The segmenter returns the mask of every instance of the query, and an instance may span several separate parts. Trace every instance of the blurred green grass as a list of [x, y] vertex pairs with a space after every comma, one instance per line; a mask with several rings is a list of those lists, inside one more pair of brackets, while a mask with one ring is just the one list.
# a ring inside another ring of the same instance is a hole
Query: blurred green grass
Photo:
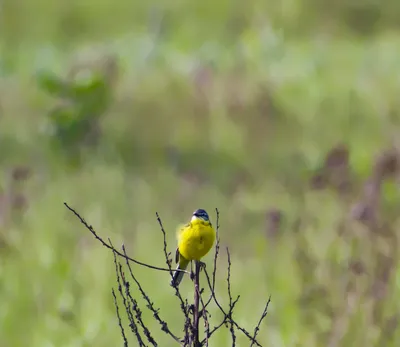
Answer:
[[[0, 224], [0, 235], [5, 244], [0, 250], [0, 346], [110, 346], [121, 342], [110, 291], [115, 282], [112, 254], [103, 249], [63, 206], [64, 201], [75, 207], [102, 236], [111, 237], [115, 246], [124, 243], [132, 257], [154, 264], [163, 264], [162, 239], [154, 212], [159, 212], [167, 231], [170, 249], [174, 250], [176, 225], [186, 220], [195, 208], [220, 209], [222, 244], [230, 247], [233, 260], [232, 282], [234, 293], [242, 296], [234, 316], [249, 329], [254, 326], [269, 295], [273, 296], [269, 314], [260, 331], [259, 340], [271, 346], [372, 346], [376, 345], [395, 346], [398, 329], [390, 336], [390, 324], [398, 315], [398, 256], [387, 248], [396, 247], [399, 241], [373, 238], [365, 226], [348, 219], [352, 204], [358, 201], [358, 191], [345, 200], [332, 190], [311, 191], [309, 182], [331, 148], [341, 142], [348, 146], [357, 187], [370, 176], [376, 155], [396, 141], [399, 123], [398, 78], [400, 43], [395, 20], [399, 5], [392, 1], [380, 7], [371, 2], [343, 3], [330, 7], [326, 1], [242, 2], [220, 2], [182, 3], [110, 1], [50, 2], [45, 0], [22, 3], [9, 0], [3, 3], [0, 43], [0, 140], [1, 190], [8, 190], [8, 170], [16, 165], [28, 165], [33, 175], [21, 186], [29, 207]], [[97, 148], [83, 151], [81, 164], [75, 168], [47, 139], [48, 113], [58, 102], [38, 87], [35, 77], [43, 69], [64, 76], [77, 64], [94, 65], [105, 56], [115, 57], [118, 69], [111, 103], [100, 119], [103, 131]], [[167, 275], [135, 267], [138, 275], [174, 331], [181, 331], [182, 321]], [[384, 213], [390, 230], [397, 230], [399, 220], [394, 216], [400, 192], [394, 184], [384, 186]], [[373, 295], [380, 264], [376, 251], [394, 259], [383, 300]], [[284, 220], [276, 237], [269, 234], [266, 213], [272, 208], [281, 211]], [[224, 298], [226, 258], [222, 248], [217, 293]], [[368, 269], [361, 277], [348, 270], [349, 263], [358, 260]], [[148, 314], [146, 319], [165, 347], [169, 342]], [[228, 335], [221, 332], [213, 342], [213, 346], [227, 345]], [[189, 281], [183, 282], [183, 291], [189, 298], [192, 294]]]

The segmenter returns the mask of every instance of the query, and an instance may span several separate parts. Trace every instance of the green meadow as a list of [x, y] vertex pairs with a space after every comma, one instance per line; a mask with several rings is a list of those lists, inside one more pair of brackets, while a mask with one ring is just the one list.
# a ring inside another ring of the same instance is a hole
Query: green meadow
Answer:
[[[117, 249], [124, 244], [130, 257], [164, 268], [163, 237], [156, 216], [158, 211], [166, 231], [169, 252], [176, 251], [175, 230], [198, 208], [207, 209], [214, 224], [219, 209], [221, 247], [217, 273], [216, 294], [227, 308], [227, 246], [232, 260], [231, 282], [233, 296], [241, 295], [232, 317], [252, 333], [269, 295], [272, 301], [257, 338], [262, 346], [285, 347], [328, 347], [397, 346], [400, 339], [399, 207], [400, 43], [399, 27], [400, 5], [393, 1], [330, 2], [323, 0], [185, 2], [109, 0], [27, 1], [6, 0], [1, 3], [0, 32], [0, 347], [38, 347], [123, 346], [111, 292], [117, 285], [112, 253], [101, 245], [64, 205], [64, 201], [78, 211], [103, 239], [110, 238]], [[180, 336], [184, 322], [168, 273], [132, 265], [135, 274], [172, 330]], [[132, 283], [132, 293], [143, 310], [144, 319], [160, 346], [175, 346], [174, 341], [163, 333]], [[209, 346], [231, 346], [229, 329], [223, 329], [212, 337]], [[182, 295], [192, 301], [193, 287], [187, 276], [181, 284]], [[138, 345], [122, 311], [123, 323], [131, 346]], [[212, 327], [223, 318], [215, 305], [210, 307]], [[249, 340], [237, 331], [237, 346], [249, 346]], [[211, 253], [203, 259], [210, 270], [214, 259]]]

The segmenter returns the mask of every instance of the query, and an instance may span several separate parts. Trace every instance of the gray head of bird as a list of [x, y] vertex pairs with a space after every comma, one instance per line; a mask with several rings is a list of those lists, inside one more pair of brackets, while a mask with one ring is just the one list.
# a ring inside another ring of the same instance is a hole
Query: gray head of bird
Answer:
[[207, 212], [203, 209], [198, 209], [193, 213], [191, 221], [197, 220], [200, 219], [207, 222], [209, 221], [209, 217]]

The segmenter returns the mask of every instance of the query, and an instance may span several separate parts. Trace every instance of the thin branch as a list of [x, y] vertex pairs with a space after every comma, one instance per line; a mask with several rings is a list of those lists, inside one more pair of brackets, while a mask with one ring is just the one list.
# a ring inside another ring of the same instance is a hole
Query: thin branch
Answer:
[[[209, 338], [214, 333], [223, 325], [229, 323], [230, 327], [230, 331], [232, 339], [232, 346], [236, 346], [236, 336], [234, 330], [233, 311], [236, 304], [240, 298], [239, 295], [234, 301], [231, 294], [230, 273], [231, 268], [230, 253], [227, 247], [228, 260], [227, 283], [228, 288], [229, 304], [229, 309], [228, 314], [224, 311], [217, 301], [215, 297], [215, 293], [213, 290], [212, 293], [215, 301], [217, 305], [220, 309], [224, 316], [220, 324], [214, 327], [209, 333], [207, 337]], [[206, 275], [208, 282], [210, 278]], [[206, 341], [204, 340], [201, 342], [203, 343]], [[210, 281], [209, 284], [210, 286]]]
[[[210, 326], [209, 325], [208, 316], [209, 314], [205, 307], [205, 304], [202, 297], [203, 290], [202, 288], [199, 292], [200, 301], [202, 305], [201, 316], [203, 317], [204, 325], [204, 331], [206, 336], [205, 339], [205, 346], [208, 347], [209, 343]], [[200, 345], [203, 345], [201, 342]]]
[[[160, 325], [161, 326], [161, 330], [163, 331], [172, 337], [175, 341], [180, 342], [180, 340], [176, 335], [171, 332], [167, 324], [168, 323], [163, 320], [162, 320], [159, 314], [159, 309], [154, 308], [154, 304], [150, 299], [143, 289], [140, 283], [134, 275], [130, 264], [128, 260], [126, 260], [126, 263], [130, 274], [132, 279], [133, 279], [137, 286], [144, 300], [146, 301], [147, 305], [146, 305], [148, 309], [152, 312], [154, 317]], [[126, 254], [126, 250], [124, 245], [122, 247], [124, 254]]]
[[[129, 282], [125, 280], [125, 275], [122, 276], [122, 278], [123, 284], [125, 288], [125, 293], [127, 297], [130, 301], [132, 306], [131, 306], [133, 310], [135, 313], [135, 317], [137, 321], [139, 326], [142, 328], [143, 332], [147, 339], [149, 343], [156, 347], [157, 345], [149, 330], [144, 323], [142, 317], [142, 312], [138, 305], [137, 301], [133, 298], [130, 292], [130, 284]], [[122, 270], [122, 266], [119, 262], [119, 270], [121, 274], [124, 274]]]
[[170, 272], [171, 280], [173, 276], [173, 270], [171, 265], [172, 261], [172, 259], [170, 259], [170, 253], [168, 253], [167, 248], [166, 233], [163, 224], [159, 215], [157, 211], [156, 214], [157, 220], [160, 226], [161, 231], [163, 235], [163, 250], [167, 266], [168, 266], [168, 271]]
[[[173, 271], [189, 272], [185, 270], [172, 269], [170, 255], [167, 250], [166, 233], [158, 213], [155, 213], [163, 235], [163, 248], [167, 269], [146, 264], [129, 257], [124, 246], [122, 246], [122, 252], [116, 250], [110, 239], [106, 243], [83, 218], [73, 209], [64, 203], [67, 208], [73, 213], [101, 244], [113, 252], [118, 288], [132, 331], [136, 337], [139, 346], [145, 346], [139, 328], [151, 345], [158, 346], [142, 319], [142, 312], [136, 300], [131, 294], [130, 284], [126, 279], [122, 266], [117, 260], [117, 256], [124, 258], [130, 274], [146, 303], [146, 307], [152, 312], [154, 317], [160, 325], [162, 330], [180, 344], [186, 347], [190, 346], [195, 347], [208, 346], [210, 338], [216, 331], [224, 326], [229, 327], [232, 340], [232, 346], [236, 346], [236, 329], [245, 335], [251, 342], [250, 347], [256, 346], [261, 347], [257, 339], [261, 324], [267, 315], [268, 308], [271, 298], [269, 298], [252, 335], [233, 319], [233, 313], [240, 296], [233, 301], [231, 283], [231, 259], [229, 249], [226, 249], [228, 261], [227, 278], [227, 288], [229, 300], [229, 308], [224, 309], [217, 298], [215, 290], [216, 286], [216, 271], [220, 245], [219, 230], [219, 212], [216, 208], [217, 219], [216, 224], [216, 242], [212, 275], [212, 279], [204, 268], [210, 295], [205, 303], [202, 296], [204, 289], [200, 287], [200, 274], [202, 267], [199, 261], [195, 261], [194, 282], [194, 304], [190, 305], [181, 296], [178, 286], [174, 287], [175, 295], [179, 298], [181, 310], [185, 318], [184, 327], [184, 335], [181, 339], [171, 332], [166, 322], [162, 320], [159, 313], [134, 274], [131, 266], [131, 262], [156, 270], [167, 271], [173, 276]], [[213, 301], [223, 315], [222, 321], [210, 330], [208, 306]], [[113, 296], [122, 337], [124, 341], [124, 347], [129, 346], [123, 327], [115, 292], [113, 289]], [[199, 328], [201, 319], [203, 317], [205, 337], [201, 342], [199, 338], [200, 332]], [[121, 290], [123, 284], [125, 291]]]
[[216, 274], [217, 265], [217, 261], [220, 245], [219, 247], [220, 242], [219, 231], [220, 227], [219, 220], [219, 211], [217, 207], [216, 210], [216, 243], [214, 261], [213, 267], [212, 282], [212, 287], [213, 291], [215, 290]]
[[199, 317], [200, 309], [200, 289], [199, 291], [200, 273], [201, 264], [199, 261], [195, 261], [195, 265], [194, 288], [194, 293], [193, 316], [193, 325], [192, 329], [193, 337], [193, 347], [200, 347], [201, 345], [199, 341], [199, 325], [200, 315]]
[[127, 259], [128, 260], [137, 264], [148, 268], [157, 270], [162, 271], [182, 271], [180, 270], [172, 270], [155, 266], [144, 263], [134, 259], [128, 256], [123, 255], [122, 253], [117, 250], [111, 245], [107, 243], [99, 236], [97, 234], [91, 225], [88, 224], [83, 217], [82, 217], [72, 208], [65, 202], [64, 203], [64, 204], [80, 221], [93, 235], [102, 245], [114, 252], [119, 256]]
[[131, 330], [134, 334], [135, 335], [140, 347], [145, 346], [143, 342], [136, 323], [133, 316], [130, 306], [127, 302], [127, 300], [122, 290], [121, 279], [125, 277], [120, 264], [118, 263], [117, 258], [115, 252], [114, 254], [114, 261], [117, 279], [118, 286], [118, 290], [122, 299], [129, 322], [130, 322], [129, 327], [130, 325]]
[[228, 314], [223, 313], [224, 315], [224, 316], [221, 322], [212, 329], [206, 337], [206, 338], [203, 339], [201, 343], [203, 346], [206, 341], [206, 339], [208, 339], [218, 330], [229, 321], [229, 316], [235, 307], [240, 298], [240, 296], [238, 296], [233, 302], [228, 313]]
[[211, 297], [214, 301], [214, 302], [217, 306], [224, 316], [226, 316], [225, 310], [222, 307], [216, 297], [215, 291], [212, 290], [212, 286], [211, 281], [206, 269], [204, 269], [204, 270], [206, 277], [208, 286], [211, 292]]
[[234, 326], [239, 330], [251, 341], [256, 345], [260, 347], [262, 347], [262, 346], [256, 339], [251, 336], [249, 332], [248, 332], [243, 328], [240, 326], [234, 321], [233, 322]]
[[254, 340], [255, 340], [260, 329], [261, 324], [264, 319], [267, 315], [268, 311], [268, 307], [271, 300], [271, 296], [270, 296], [265, 306], [258, 323], [254, 330], [253, 339], [254, 339], [252, 342], [250, 346], [251, 347], [253, 347], [254, 343]]
[[[183, 346], [190, 346], [190, 343], [191, 337], [189, 332], [192, 330], [192, 323], [189, 314], [187, 314], [186, 318], [185, 316], [184, 331], [184, 337], [182, 340]], [[185, 301], [185, 307], [188, 308], [189, 306], [187, 299]], [[189, 312], [189, 309], [187, 309], [187, 312]]]
[[119, 312], [119, 308], [117, 302], [117, 300], [114, 289], [112, 289], [112, 293], [114, 301], [114, 305], [115, 307], [118, 320], [118, 322], [124, 342], [124, 347], [128, 347], [128, 343], [123, 326], [122, 327], [122, 322], [121, 317]]
[[[178, 298], [180, 302], [180, 307], [183, 314], [185, 318], [185, 322], [184, 327], [185, 336], [188, 336], [189, 331], [192, 324], [191, 324], [189, 312], [188, 307], [188, 303], [184, 301], [181, 294], [180, 293], [179, 288], [178, 286], [174, 286], [175, 294]], [[172, 279], [173, 274], [173, 270], [171, 266], [171, 263], [167, 249], [166, 233], [162, 222], [160, 217], [159, 216], [158, 212], [156, 212], [156, 214], [157, 220], [160, 226], [162, 234], [163, 234], [163, 250], [167, 266], [170, 273], [171, 279]], [[180, 270], [187, 273], [189, 272], [185, 270], [184, 270]]]
[[[231, 276], [231, 262], [230, 253], [228, 248], [226, 248], [228, 259], [227, 284], [229, 300], [229, 307], [232, 307], [232, 302], [233, 302], [232, 298], [231, 287], [230, 274]], [[236, 347], [236, 337], [234, 329], [233, 318], [233, 310], [231, 310], [230, 313], [229, 318], [228, 316], [230, 323], [230, 331], [232, 339], [232, 347]]]
[[[167, 267], [168, 265], [168, 271], [170, 272], [171, 280], [173, 276], [173, 271], [179, 271], [184, 272], [188, 274], [190, 274], [189, 272], [185, 270], [181, 270], [173, 269], [171, 265], [172, 261], [167, 250], [166, 232], [164, 228], [160, 217], [159, 216], [158, 212], [156, 212], [156, 216], [162, 232], [163, 236], [163, 250], [166, 261]], [[180, 294], [178, 287], [175, 287], [176, 293], [176, 294], [180, 299], [181, 303], [183, 300]]]
[[[129, 311], [130, 319], [133, 331], [137, 337], [138, 342], [143, 344], [144, 347], [145, 345], [139, 331], [138, 326], [141, 326], [143, 330], [145, 335], [153, 346], [157, 347], [157, 344], [151, 336], [150, 334], [146, 334], [148, 330], [142, 321], [140, 309], [138, 307], [136, 300], [132, 298], [129, 289], [129, 283], [125, 279], [125, 275], [122, 268], [122, 264], [118, 263], [119, 273], [120, 273], [122, 282], [125, 289], [125, 294], [126, 300], [131, 302], [131, 306], [127, 301], [126, 304], [128, 308], [129, 306]], [[135, 313], [136, 322], [135, 322], [132, 310], [132, 308]], [[150, 341], [149, 339], [150, 336]]]
[[[220, 226], [219, 221], [219, 211], [217, 207], [216, 210], [216, 241], [214, 257], [213, 262], [212, 281], [211, 292], [215, 292], [216, 273], [217, 265], [217, 261], [219, 253], [220, 243], [219, 230]], [[206, 307], [209, 305], [212, 300], [212, 294], [210, 294], [209, 298], [206, 303], [205, 306]]]
[[[256, 345], [259, 347], [263, 347], [262, 346], [256, 339], [254, 339], [248, 331], [240, 326], [234, 321], [232, 321], [233, 325], [239, 330], [251, 341]], [[211, 295], [214, 302], [222, 313], [224, 317], [224, 319], [222, 323], [221, 322], [221, 327], [227, 321], [227, 317], [229, 317], [229, 311], [227, 314], [220, 304], [216, 296], [214, 291], [211, 291]], [[210, 277], [205, 269], [206, 279], [207, 277], [207, 283], [210, 290], [212, 289], [212, 286], [210, 278]], [[240, 299], [240, 294], [235, 301], [232, 303], [236, 303]], [[213, 328], [214, 331], [211, 332], [214, 332], [216, 331]], [[230, 310], [231, 311], [232, 307]]]

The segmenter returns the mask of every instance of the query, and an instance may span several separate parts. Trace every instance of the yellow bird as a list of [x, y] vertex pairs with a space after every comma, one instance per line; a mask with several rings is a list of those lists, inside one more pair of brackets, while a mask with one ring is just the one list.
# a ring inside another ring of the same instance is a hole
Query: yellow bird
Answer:
[[[209, 252], [213, 245], [216, 237], [216, 232], [211, 223], [208, 215], [206, 211], [202, 209], [198, 209], [193, 214], [190, 222], [179, 229], [177, 233], [178, 246], [176, 250], [176, 255], [175, 259], [178, 264], [176, 269], [185, 270], [190, 262], [190, 261], [194, 260], [198, 261]], [[185, 273], [182, 271], [175, 271], [170, 284], [175, 287], [179, 285]]]

